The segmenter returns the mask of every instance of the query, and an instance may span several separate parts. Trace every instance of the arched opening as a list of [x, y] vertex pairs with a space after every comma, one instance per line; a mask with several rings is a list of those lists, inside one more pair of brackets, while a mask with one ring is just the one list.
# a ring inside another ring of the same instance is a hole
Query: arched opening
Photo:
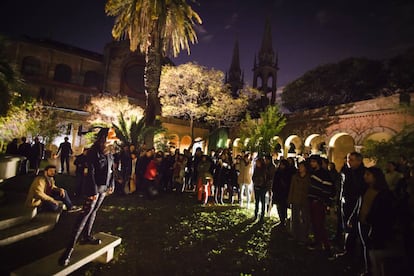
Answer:
[[72, 70], [68, 65], [64, 64], [57, 64], [55, 68], [54, 76], [53, 80], [56, 81], [67, 83], [69, 83], [71, 82]]
[[186, 135], [181, 138], [181, 141], [179, 146], [180, 152], [184, 152], [184, 149], [189, 149], [189, 147], [191, 144], [192, 139], [191, 138], [190, 136]]
[[241, 139], [239, 138], [237, 138], [233, 141], [232, 146], [233, 157], [236, 156], [241, 153], [242, 149], [241, 151], [242, 146]]
[[94, 71], [87, 71], [85, 74], [84, 79], [83, 86], [94, 89], [102, 89], [102, 81], [103, 83], [102, 77], [101, 75]]
[[37, 76], [41, 74], [41, 64], [40, 60], [35, 57], [32, 56], [28, 56], [24, 58], [22, 62], [22, 74], [23, 74], [27, 76]]
[[273, 153], [277, 159], [280, 159], [280, 157], [284, 156], [284, 150], [283, 143], [282, 139], [278, 136], [274, 136], [271, 140], [271, 144], [273, 151]]
[[323, 156], [327, 156], [326, 144], [323, 137], [319, 134], [310, 134], [305, 140], [304, 147], [305, 145], [304, 153], [309, 154], [307, 155], [318, 154]]
[[[391, 133], [383, 132], [375, 132], [368, 135], [364, 138], [363, 143], [364, 146], [371, 141], [378, 142], [385, 142], [389, 141], [392, 137], [393, 136]], [[372, 158], [364, 158], [363, 161], [365, 166], [369, 167], [374, 166], [376, 165], [376, 161], [375, 158], [371, 159]]]
[[328, 159], [334, 163], [335, 163], [336, 167], [339, 171], [342, 168], [346, 159], [346, 155], [351, 152], [355, 151], [355, 143], [353, 137], [347, 133], [338, 133], [334, 135], [330, 138], [329, 144], [329, 148]]
[[302, 153], [302, 148], [303, 144], [301, 139], [299, 136], [295, 135], [290, 135], [286, 140], [284, 145], [285, 151], [286, 152], [285, 157], [295, 157], [300, 154]]

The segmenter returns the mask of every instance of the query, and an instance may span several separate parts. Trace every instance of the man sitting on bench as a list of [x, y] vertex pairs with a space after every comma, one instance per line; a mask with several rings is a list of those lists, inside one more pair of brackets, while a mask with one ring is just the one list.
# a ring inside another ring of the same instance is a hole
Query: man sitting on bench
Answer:
[[68, 212], [73, 212], [78, 211], [81, 209], [74, 206], [72, 203], [66, 190], [62, 188], [56, 187], [54, 177], [56, 173], [56, 166], [52, 165], [49, 165], [45, 167], [44, 174], [36, 177], [33, 181], [30, 187], [26, 201], [26, 206], [31, 207], [37, 207], [41, 210], [38, 211], [61, 211], [62, 205], [58, 202], [61, 201], [65, 205]]

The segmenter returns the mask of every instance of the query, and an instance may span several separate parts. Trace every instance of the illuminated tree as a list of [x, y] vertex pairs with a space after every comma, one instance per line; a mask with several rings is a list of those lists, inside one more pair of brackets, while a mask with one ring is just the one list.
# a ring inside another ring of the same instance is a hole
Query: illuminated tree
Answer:
[[13, 104], [16, 97], [21, 93], [17, 93], [17, 91], [21, 90], [22, 86], [22, 81], [19, 76], [17, 72], [9, 63], [5, 56], [5, 47], [7, 42], [4, 38], [0, 36], [0, 93], [1, 97], [0, 106], [0, 116], [5, 116], [10, 108]]
[[122, 114], [122, 119], [129, 123], [131, 118], [135, 118], [139, 121], [144, 115], [144, 110], [140, 107], [136, 105], [130, 103], [127, 97], [111, 96], [100, 96], [98, 97], [93, 97], [90, 104], [86, 106], [86, 109], [90, 114], [88, 121], [91, 125], [100, 125], [110, 127], [114, 124], [119, 125], [120, 123], [120, 114]]
[[247, 87], [241, 90], [238, 98], [233, 98], [230, 93], [231, 91], [228, 87], [224, 87], [223, 90], [213, 91], [211, 104], [208, 109], [206, 120], [219, 128], [222, 127], [232, 127], [242, 119], [246, 114], [250, 101], [258, 96], [260, 93], [259, 91], [251, 87]]
[[159, 92], [160, 99], [162, 106], [162, 115], [166, 117], [173, 117], [182, 118], [188, 120], [191, 128], [191, 138], [194, 139], [194, 122], [200, 120], [206, 116], [211, 102], [212, 93], [222, 89], [223, 85], [222, 83], [223, 75], [220, 71], [214, 70], [208, 70], [204, 67], [191, 63], [187, 63], [176, 67], [167, 65], [163, 67]]
[[[171, 52], [176, 57], [181, 49], [185, 49], [189, 52], [189, 42], [193, 43], [197, 42], [197, 37], [193, 27], [196, 23], [201, 24], [201, 20], [199, 16], [191, 7], [186, 0], [108, 0], [105, 9], [107, 15], [115, 17], [115, 22], [112, 30], [112, 34], [115, 39], [122, 39], [125, 35], [129, 38], [131, 51], [136, 51], [137, 49], [146, 56], [145, 83], [147, 99], [146, 114], [146, 122], [148, 126], [154, 125], [156, 117], [161, 115], [161, 108], [158, 93], [160, 82], [162, 59]], [[148, 141], [148, 143], [153, 143], [153, 134]]]
[[266, 107], [265, 111], [261, 112], [259, 119], [252, 119], [248, 113], [245, 119], [241, 122], [240, 127], [240, 136], [242, 141], [246, 141], [248, 142], [240, 146], [245, 149], [253, 152], [264, 153], [271, 153], [274, 149], [273, 141], [273, 137], [278, 135], [286, 124], [286, 118], [280, 112], [278, 106], [275, 105]]
[[237, 99], [233, 99], [229, 87], [223, 83], [224, 76], [223, 72], [212, 69], [208, 69], [202, 66], [192, 63], [188, 63], [177, 66], [164, 66], [162, 72], [159, 94], [162, 105], [162, 116], [182, 118], [188, 120], [190, 125], [192, 139], [194, 139], [194, 122], [205, 120], [218, 127], [225, 126], [229, 126], [240, 118], [248, 104], [247, 95], [244, 95]]
[[0, 133], [0, 139], [4, 142], [10, 141], [14, 138], [18, 138], [24, 136], [41, 136], [48, 140], [46, 141], [51, 141], [62, 132], [64, 126], [59, 115], [63, 111], [58, 111], [51, 107], [45, 106], [42, 104], [32, 99], [26, 101], [19, 105], [12, 105], [5, 116], [0, 116], [0, 129], [3, 129]]

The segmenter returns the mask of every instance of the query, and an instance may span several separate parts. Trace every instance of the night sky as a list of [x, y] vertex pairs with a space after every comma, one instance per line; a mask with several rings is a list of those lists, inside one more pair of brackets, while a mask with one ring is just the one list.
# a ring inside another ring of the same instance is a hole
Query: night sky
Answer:
[[[299, 77], [307, 71], [321, 64], [335, 62], [350, 57], [364, 57], [380, 59], [390, 57], [414, 46], [414, 1], [406, 0], [393, 1], [347, 0], [312, 1], [306, 0], [295, 1], [281, 0], [199, 0], [199, 4], [193, 6], [203, 20], [203, 24], [197, 27], [199, 43], [192, 46], [190, 57], [184, 51], [173, 61], [178, 64], [193, 60], [201, 65], [227, 71], [230, 65], [235, 39], [239, 40], [241, 66], [245, 73], [245, 81], [252, 83], [252, 70], [254, 56], [260, 48], [266, 18], [270, 19], [272, 27], [273, 47], [279, 54], [279, 63], [278, 86], [282, 86]], [[111, 30], [114, 19], [106, 16], [104, 10], [105, 0], [25, 0], [3, 0], [0, 4], [0, 32], [13, 35], [27, 35], [38, 38], [48, 38], [102, 54], [105, 43], [111, 41]]]

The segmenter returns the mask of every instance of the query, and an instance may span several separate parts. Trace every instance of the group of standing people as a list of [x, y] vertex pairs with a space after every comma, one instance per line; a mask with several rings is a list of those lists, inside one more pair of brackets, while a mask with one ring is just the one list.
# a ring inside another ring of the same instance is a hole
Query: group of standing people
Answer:
[[28, 173], [29, 168], [33, 169], [36, 175], [39, 173], [40, 162], [45, 158], [45, 148], [44, 144], [40, 141], [39, 137], [35, 137], [32, 143], [28, 142], [26, 137], [22, 137], [20, 145], [17, 138], [15, 138], [7, 145], [6, 150], [6, 154], [19, 155], [26, 157], [21, 164], [20, 173], [24, 174]]

